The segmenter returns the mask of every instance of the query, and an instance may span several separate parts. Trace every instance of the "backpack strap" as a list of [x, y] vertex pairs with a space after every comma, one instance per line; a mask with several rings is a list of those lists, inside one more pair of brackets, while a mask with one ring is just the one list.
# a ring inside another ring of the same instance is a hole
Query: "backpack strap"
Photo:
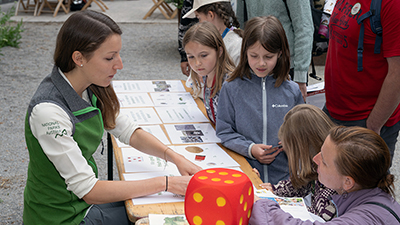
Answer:
[[363, 53], [364, 31], [364, 25], [363, 20], [367, 18], [370, 18], [370, 22], [372, 31], [376, 34], [376, 38], [375, 42], [374, 51], [375, 54], [379, 54], [380, 52], [382, 40], [382, 27], [380, 18], [381, 6], [382, 0], [371, 0], [370, 10], [358, 18], [357, 23], [361, 24], [358, 44], [357, 53], [357, 68], [358, 72], [363, 70], [362, 63]]
[[392, 209], [385, 205], [381, 203], [375, 202], [367, 202], [363, 204], [372, 204], [380, 206], [385, 209], [389, 211], [397, 220], [400, 224], [400, 219], [399, 217]]

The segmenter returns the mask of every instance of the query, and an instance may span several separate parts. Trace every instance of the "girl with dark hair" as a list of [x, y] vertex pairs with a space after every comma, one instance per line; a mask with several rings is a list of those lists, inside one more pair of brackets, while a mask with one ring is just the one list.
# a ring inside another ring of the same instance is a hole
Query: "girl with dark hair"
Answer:
[[[201, 169], [166, 146], [156, 138], [143, 130], [127, 116], [119, 114], [119, 103], [111, 84], [113, 78], [117, 71], [123, 68], [120, 56], [122, 31], [114, 21], [103, 13], [86, 10], [75, 13], [68, 18], [59, 31], [54, 57], [55, 65], [51, 73], [41, 82], [28, 107], [25, 125], [25, 137], [30, 157], [27, 181], [24, 194], [24, 206], [23, 219], [25, 224], [130, 224], [123, 201], [137, 197], [165, 191], [183, 195], [191, 176]], [[183, 176], [171, 177], [159, 177], [138, 181], [102, 181], [97, 178], [98, 174], [97, 167], [92, 156], [102, 141], [104, 129], [112, 134], [121, 141], [141, 151], [175, 163]]]
[[339, 126], [331, 129], [319, 153], [313, 158], [318, 167], [318, 180], [327, 187], [333, 189], [340, 194], [332, 196], [332, 200], [336, 206], [337, 216], [330, 221], [325, 223], [306, 221], [294, 218], [280, 209], [278, 204], [269, 200], [262, 199], [255, 202], [250, 220], [250, 224], [254, 225], [263, 224], [281, 224], [283, 220], [286, 225], [297, 224], [324, 224], [329, 225], [372, 224], [377, 225], [400, 224], [400, 205], [394, 200], [394, 176], [388, 172], [390, 165], [390, 155], [388, 147], [382, 138], [372, 130], [360, 127], [347, 127]]
[[217, 112], [218, 112], [216, 128], [217, 135], [224, 146], [246, 157], [252, 167], [258, 170], [263, 181], [274, 184], [289, 177], [287, 156], [284, 152], [271, 147], [278, 144], [278, 131], [283, 122], [284, 115], [296, 105], [304, 103], [301, 93], [297, 84], [289, 80], [290, 54], [285, 32], [279, 20], [271, 15], [267, 17], [254, 17], [247, 22], [244, 34], [239, 64], [224, 84], [221, 90]]

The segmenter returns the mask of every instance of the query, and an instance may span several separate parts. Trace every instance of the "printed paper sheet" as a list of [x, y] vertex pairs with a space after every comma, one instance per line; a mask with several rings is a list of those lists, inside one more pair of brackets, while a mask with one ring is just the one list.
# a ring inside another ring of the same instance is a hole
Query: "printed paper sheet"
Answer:
[[209, 122], [208, 118], [206, 117], [197, 106], [175, 107], [155, 107], [155, 108], [163, 123], [183, 123], [204, 122]]
[[116, 93], [137, 92], [186, 92], [185, 88], [183, 86], [182, 82], [179, 80], [114, 80], [112, 83], [114, 89]]
[[[168, 192], [164, 192], [164, 191], [155, 194], [136, 198], [132, 199], [134, 205], [150, 204], [163, 203], [180, 202], [184, 202], [184, 196], [175, 194]], [[162, 176], [180, 176], [179, 172], [177, 173], [178, 174], [165, 171], [164, 172], [160, 172], [138, 173], [132, 173], [130, 174], [126, 173], [122, 175], [124, 175], [124, 179], [129, 181], [138, 180], [148, 179], [150, 178]]]
[[154, 104], [149, 95], [147, 94], [149, 93], [118, 93], [117, 96], [119, 100], [121, 108], [132, 107], [152, 107], [155, 105]]
[[188, 92], [179, 93], [169, 92], [152, 92], [154, 93], [150, 93], [151, 98], [153, 101], [155, 106], [196, 106], [197, 108], [197, 105], [191, 94]]
[[219, 143], [220, 139], [216, 136], [216, 132], [210, 123], [203, 123], [199, 124], [164, 124], [164, 126], [170, 139], [173, 144], [178, 144], [199, 143]]
[[121, 148], [122, 155], [124, 164], [125, 172], [129, 173], [134, 172], [132, 173], [143, 172], [165, 172], [174, 173], [178, 172], [179, 173], [177, 167], [172, 162], [167, 162], [163, 159], [144, 153], [134, 148], [130, 147], [128, 148]]
[[211, 168], [222, 167], [226, 168], [235, 167], [240, 167], [240, 165], [231, 157], [219, 146], [216, 144], [201, 144], [199, 145], [192, 145], [176, 146], [172, 146], [175, 151], [183, 155], [187, 159], [204, 169]]
[[309, 220], [313, 222], [316, 221], [322, 222], [326, 222], [320, 217], [314, 214], [308, 212], [303, 198], [299, 198], [295, 197], [291, 198], [285, 197], [280, 197], [275, 195], [271, 192], [265, 189], [255, 189], [255, 195], [256, 195], [262, 199], [268, 199], [277, 202], [280, 206], [282, 210], [289, 213], [295, 218], [299, 218], [304, 221]]
[[189, 225], [185, 215], [175, 215], [157, 214], [149, 214], [149, 225]]
[[140, 125], [153, 124], [162, 124], [162, 122], [155, 111], [154, 108], [121, 108], [120, 111], [120, 113], [130, 116], [136, 123]]
[[[160, 125], [144, 125], [140, 127], [146, 131], [153, 135], [158, 139], [164, 144], [166, 145], [170, 145], [171, 144], [166, 135], [162, 129]], [[130, 147], [130, 146], [123, 143], [116, 139], [116, 140], [118, 147], [122, 148], [123, 147]]]

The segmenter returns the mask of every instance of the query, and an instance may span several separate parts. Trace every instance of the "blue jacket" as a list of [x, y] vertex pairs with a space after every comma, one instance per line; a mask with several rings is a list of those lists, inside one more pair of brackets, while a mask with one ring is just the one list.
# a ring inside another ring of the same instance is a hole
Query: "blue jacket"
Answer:
[[260, 172], [261, 178], [264, 182], [269, 182], [275, 184], [280, 180], [287, 179], [289, 175], [287, 158], [285, 153], [278, 154], [275, 160], [267, 166], [260, 163], [250, 154], [249, 149], [250, 145], [254, 144], [261, 144], [274, 145], [278, 144], [278, 131], [283, 122], [283, 118], [288, 111], [298, 104], [304, 103], [301, 93], [297, 84], [291, 81], [286, 81], [276, 88], [274, 86], [276, 80], [271, 76], [261, 78], [252, 73], [251, 79], [245, 78], [238, 78], [230, 82], [225, 82], [220, 92], [216, 127], [217, 136], [221, 139], [222, 144], [226, 147], [246, 157], [250, 164]]
[[368, 202], [376, 202], [381, 203], [392, 209], [400, 217], [400, 205], [388, 194], [384, 192], [379, 188], [372, 189], [365, 189], [348, 193], [347, 195], [335, 195], [331, 197], [337, 208], [337, 213], [338, 217], [334, 218], [330, 221], [325, 223], [307, 221], [303, 221], [297, 218], [293, 218], [290, 214], [283, 211], [276, 202], [265, 199], [259, 200], [254, 204], [252, 214], [250, 218], [249, 224], [254, 225], [274, 224], [297, 225], [309, 225], [313, 224], [318, 225], [348, 225], [353, 224], [372, 225], [386, 225], [399, 224], [393, 215], [387, 210], [380, 206], [371, 204], [364, 204]]

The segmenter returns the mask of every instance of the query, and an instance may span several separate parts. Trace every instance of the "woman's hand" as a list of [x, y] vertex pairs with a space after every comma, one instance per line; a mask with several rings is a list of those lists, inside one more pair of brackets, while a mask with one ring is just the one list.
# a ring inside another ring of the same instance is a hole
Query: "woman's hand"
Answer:
[[187, 188], [189, 182], [191, 178], [191, 176], [169, 176], [168, 179], [168, 186], [166, 187], [168, 192], [175, 193], [173, 194], [185, 195]]
[[178, 169], [182, 176], [191, 176], [195, 174], [197, 172], [203, 169], [200, 167], [188, 160], [183, 156], [175, 152], [174, 153], [175, 155], [174, 160], [173, 160]]
[[261, 163], [265, 164], [269, 164], [273, 162], [278, 154], [284, 150], [282, 148], [278, 149], [274, 148], [273, 149], [271, 145], [258, 144], [254, 144], [251, 149], [251, 152], [254, 157]]

